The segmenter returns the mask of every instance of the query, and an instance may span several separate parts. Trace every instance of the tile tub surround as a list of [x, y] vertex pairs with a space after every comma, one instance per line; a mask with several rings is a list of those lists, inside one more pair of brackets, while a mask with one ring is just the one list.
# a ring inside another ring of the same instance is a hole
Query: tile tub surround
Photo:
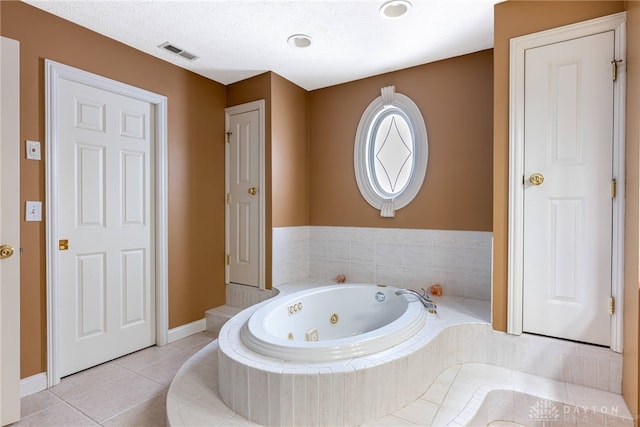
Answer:
[[299, 226], [297, 227], [274, 227], [272, 230], [272, 286], [275, 287], [286, 283], [295, 282], [310, 277], [310, 229], [313, 227], [307, 226]]
[[[464, 364], [453, 366], [442, 371], [424, 394], [414, 401], [392, 414], [361, 426], [366, 427], [391, 426], [395, 427], [456, 426], [486, 426], [499, 427], [533, 426], [548, 427], [581, 426], [604, 427], [633, 427], [633, 420], [620, 395], [552, 380], [508, 369], [482, 364]], [[172, 427], [215, 426], [255, 427], [260, 426], [238, 415], [221, 402], [219, 397], [217, 379], [218, 342], [214, 341], [184, 364], [176, 375], [167, 395], [167, 425]], [[554, 409], [558, 415], [553, 423], [536, 421], [531, 411], [538, 407]], [[324, 426], [318, 423], [312, 425], [318, 427]]]
[[436, 283], [442, 284], [446, 295], [490, 300], [492, 233], [488, 232], [350, 227], [335, 227], [304, 226], [273, 228], [273, 285], [277, 286], [310, 277], [332, 281], [338, 274], [345, 274], [350, 283], [373, 283], [419, 290]]
[[[619, 393], [612, 393], [489, 364], [457, 363], [463, 357], [456, 357], [452, 362], [445, 358], [453, 356], [453, 352], [447, 352], [440, 357], [448, 367], [434, 374], [434, 380], [425, 386], [426, 392], [404, 407], [386, 416], [371, 421], [362, 427], [385, 426], [417, 426], [466, 425], [473, 426], [486, 425], [495, 420], [505, 420], [519, 424], [504, 423], [499, 425], [544, 425], [528, 417], [533, 406], [541, 402], [553, 404], [562, 415], [561, 422], [545, 425], [562, 426], [568, 425], [615, 426], [633, 426], [633, 421]], [[218, 388], [218, 341], [214, 341], [186, 362], [174, 378], [167, 397], [167, 418], [169, 427], [198, 425], [219, 426], [258, 426], [229, 409], [220, 399]], [[462, 299], [444, 298], [441, 302], [441, 315], [450, 310], [451, 331], [455, 329], [455, 311], [464, 311], [481, 323], [488, 305]], [[438, 349], [430, 347], [432, 351], [443, 351], [451, 345], [462, 344], [465, 334], [440, 335]], [[273, 397], [283, 395], [264, 384], [255, 394], [267, 404], [273, 403]], [[538, 338], [532, 341], [529, 337], [510, 337], [529, 352], [543, 345]], [[306, 393], [301, 399], [312, 395], [310, 386], [318, 383], [310, 381], [305, 383], [295, 382]], [[570, 353], [585, 352], [586, 348], [560, 348]], [[317, 421], [298, 425], [326, 425], [319, 416]], [[496, 343], [485, 336], [486, 348]], [[334, 404], [340, 400], [330, 396], [323, 397]], [[547, 350], [558, 344], [555, 340], [549, 340]], [[515, 359], [518, 354], [504, 355]], [[421, 362], [412, 358], [411, 363]], [[493, 353], [484, 353], [491, 358]]]
[[434, 381], [439, 373], [451, 366], [468, 363], [489, 364], [558, 381], [599, 388], [608, 392], [619, 393], [621, 381], [621, 355], [591, 346], [532, 336], [511, 336], [491, 330], [488, 317], [490, 303], [480, 300], [443, 297], [440, 301], [438, 314], [429, 316], [426, 326], [416, 336], [393, 348], [371, 356], [327, 363], [290, 363], [258, 355], [246, 349], [239, 336], [241, 326], [259, 306], [248, 308], [230, 320], [223, 328], [219, 337], [218, 366], [218, 390], [221, 400], [235, 413], [258, 424], [270, 426], [289, 425], [357, 425], [380, 419], [419, 398]]

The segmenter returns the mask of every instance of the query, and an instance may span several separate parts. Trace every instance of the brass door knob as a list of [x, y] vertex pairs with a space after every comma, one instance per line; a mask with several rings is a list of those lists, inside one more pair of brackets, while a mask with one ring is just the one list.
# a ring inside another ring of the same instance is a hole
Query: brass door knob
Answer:
[[256, 187], [252, 187], [248, 189], [248, 193], [253, 196], [257, 194], [257, 189]]
[[8, 245], [3, 245], [1, 246], [0, 247], [0, 259], [5, 259], [11, 257], [14, 253], [14, 249], [12, 246]]
[[535, 173], [531, 175], [529, 179], [530, 183], [537, 186], [542, 184], [544, 181], [544, 177], [542, 174], [538, 173]]

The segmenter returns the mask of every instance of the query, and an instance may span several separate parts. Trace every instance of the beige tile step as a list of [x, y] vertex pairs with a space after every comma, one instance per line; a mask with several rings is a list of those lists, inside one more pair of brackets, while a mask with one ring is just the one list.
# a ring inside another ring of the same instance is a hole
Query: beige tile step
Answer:
[[244, 309], [228, 305], [224, 305], [207, 310], [205, 314], [206, 322], [206, 328], [208, 332], [219, 333], [221, 328], [229, 319]]

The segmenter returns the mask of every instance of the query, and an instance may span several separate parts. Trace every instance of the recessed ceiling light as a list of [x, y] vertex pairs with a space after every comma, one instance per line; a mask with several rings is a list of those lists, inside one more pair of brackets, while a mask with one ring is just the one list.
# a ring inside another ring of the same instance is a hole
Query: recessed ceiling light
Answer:
[[290, 36], [287, 40], [288, 44], [294, 47], [299, 48], [305, 48], [311, 45], [311, 40], [310, 36], [302, 34], [297, 34]]
[[383, 18], [392, 19], [398, 19], [407, 14], [410, 9], [412, 5], [410, 1], [406, 0], [392, 0], [383, 4], [380, 9], [380, 14]]

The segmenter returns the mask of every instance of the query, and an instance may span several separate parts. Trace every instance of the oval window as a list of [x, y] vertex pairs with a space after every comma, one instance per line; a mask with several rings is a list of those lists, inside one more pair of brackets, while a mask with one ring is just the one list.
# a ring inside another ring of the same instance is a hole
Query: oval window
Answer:
[[372, 182], [383, 196], [394, 197], [403, 192], [409, 182], [413, 168], [414, 139], [412, 135], [411, 126], [406, 117], [399, 109], [392, 107], [382, 111], [371, 127], [372, 134], [368, 139], [368, 143], [374, 145], [366, 149], [373, 158], [368, 161], [368, 167], [374, 166], [371, 172]]
[[364, 198], [374, 207], [381, 210], [381, 216], [393, 217], [396, 210], [406, 206], [415, 196], [422, 185], [426, 171], [428, 152], [426, 128], [419, 109], [408, 97], [394, 92], [394, 86], [382, 88], [382, 95], [374, 100], [364, 112], [357, 129], [354, 153], [355, 172], [358, 186]]

